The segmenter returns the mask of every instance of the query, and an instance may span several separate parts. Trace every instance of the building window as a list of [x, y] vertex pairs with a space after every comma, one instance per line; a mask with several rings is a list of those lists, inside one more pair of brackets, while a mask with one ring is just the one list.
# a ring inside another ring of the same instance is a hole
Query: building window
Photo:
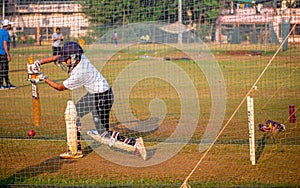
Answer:
[[88, 27], [80, 27], [80, 30], [88, 30]]
[[[300, 25], [296, 25], [296, 27], [294, 31], [295, 36], [296, 35], [300, 35]], [[292, 25], [291, 28], [293, 27]]]

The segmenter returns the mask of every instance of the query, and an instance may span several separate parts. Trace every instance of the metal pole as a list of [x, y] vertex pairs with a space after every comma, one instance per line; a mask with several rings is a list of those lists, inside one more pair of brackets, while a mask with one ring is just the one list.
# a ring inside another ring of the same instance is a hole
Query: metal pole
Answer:
[[178, 36], [178, 44], [182, 44], [182, 0], [178, 0], [178, 22], [179, 26], [178, 29], [179, 29]]
[[2, 0], [2, 10], [3, 16], [2, 14], [3, 17], [3, 21], [5, 17], [5, 0]]
[[267, 32], [267, 15], [268, 11], [266, 7], [264, 11], [265, 17], [265, 41], [264, 39], [265, 45], [265, 55], [267, 51], [267, 35], [268, 37]]

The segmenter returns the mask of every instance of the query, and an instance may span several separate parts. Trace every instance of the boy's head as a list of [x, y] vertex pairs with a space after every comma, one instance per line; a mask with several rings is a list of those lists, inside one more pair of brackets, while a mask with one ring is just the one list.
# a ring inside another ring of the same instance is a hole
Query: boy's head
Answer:
[[[67, 67], [69, 72], [79, 63], [81, 59], [81, 55], [83, 54], [83, 50], [81, 46], [76, 42], [72, 42], [66, 42], [62, 47], [60, 52], [60, 56], [58, 57], [58, 61], [63, 67]], [[64, 62], [67, 65], [63, 65]]]
[[60, 28], [56, 28], [56, 33], [59, 34], [60, 32]]
[[10, 30], [12, 26], [13, 22], [10, 21], [6, 19], [2, 21], [2, 24], [3, 28], [7, 29], [5, 30]]

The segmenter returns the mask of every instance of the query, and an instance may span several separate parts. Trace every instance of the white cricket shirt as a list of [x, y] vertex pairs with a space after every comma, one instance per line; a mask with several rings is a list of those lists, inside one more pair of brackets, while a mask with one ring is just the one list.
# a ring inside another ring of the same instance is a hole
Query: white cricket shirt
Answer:
[[81, 60], [74, 69], [70, 72], [70, 77], [63, 82], [63, 85], [67, 88], [71, 90], [73, 90], [82, 86], [91, 94], [98, 93], [102, 93], [110, 89], [110, 87], [107, 81], [106, 80], [87, 58], [83, 55], [82, 54], [81, 59]]
[[[53, 47], [59, 47], [61, 45], [62, 41], [60, 40], [55, 40], [57, 41], [53, 41], [52, 44]], [[56, 32], [52, 34], [52, 41], [54, 39], [61, 38], [62, 37], [62, 33], [58, 34]]]

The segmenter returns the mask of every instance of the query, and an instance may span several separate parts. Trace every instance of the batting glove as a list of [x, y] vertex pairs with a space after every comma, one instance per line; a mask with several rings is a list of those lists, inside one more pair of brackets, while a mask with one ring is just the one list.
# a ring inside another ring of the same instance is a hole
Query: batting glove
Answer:
[[40, 81], [44, 81], [47, 77], [47, 76], [40, 72], [39, 73], [37, 76], [37, 79]]
[[30, 74], [38, 74], [40, 71], [40, 64], [38, 60], [37, 60], [32, 64], [27, 64], [27, 73]]
[[36, 84], [39, 82], [39, 79], [28, 79], [31, 83]]

